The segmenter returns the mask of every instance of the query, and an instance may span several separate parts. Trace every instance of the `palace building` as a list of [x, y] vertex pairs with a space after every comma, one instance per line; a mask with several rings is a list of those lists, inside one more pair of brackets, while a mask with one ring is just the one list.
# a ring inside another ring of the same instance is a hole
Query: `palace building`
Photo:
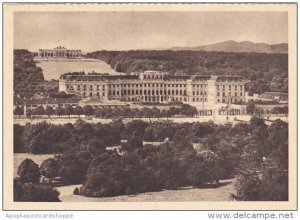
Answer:
[[81, 58], [81, 50], [69, 50], [64, 47], [60, 46], [57, 47], [53, 49], [39, 49], [38, 53], [38, 57], [41, 58], [63, 58], [76, 59]]
[[205, 104], [232, 103], [245, 102], [245, 88], [244, 86], [246, 82], [242, 77], [232, 76], [183, 75], [179, 76], [172, 76], [165, 72], [151, 71], [146, 71], [137, 75], [116, 75], [94, 74], [85, 74], [75, 73], [63, 74], [59, 80], [59, 91], [63, 91], [70, 94], [77, 94], [83, 97], [94, 97], [104, 101], [107, 100], [115, 100], [135, 102], [167, 102], [171, 101], [192, 102], [197, 102]]

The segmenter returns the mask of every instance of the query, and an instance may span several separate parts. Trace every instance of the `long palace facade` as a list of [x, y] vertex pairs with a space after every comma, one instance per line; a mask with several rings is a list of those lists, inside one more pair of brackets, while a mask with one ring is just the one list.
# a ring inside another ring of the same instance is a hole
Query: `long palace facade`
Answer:
[[98, 98], [101, 100], [115, 100], [135, 102], [166, 102], [171, 101], [194, 102], [198, 102], [210, 104], [225, 103], [236, 103], [245, 101], [245, 81], [243, 78], [235, 76], [217, 76], [195, 75], [172, 76], [165, 72], [151, 71], [146, 71], [137, 75], [114, 75], [92, 74], [65, 74], [60, 77], [59, 82], [59, 91], [63, 91], [67, 93], [79, 94], [83, 97], [93, 97]]
[[57, 47], [53, 49], [39, 49], [38, 52], [38, 57], [41, 58], [67, 58], [72, 59], [72, 58], [76, 59], [77, 58], [81, 58], [81, 50], [69, 50], [64, 47], [60, 46]]

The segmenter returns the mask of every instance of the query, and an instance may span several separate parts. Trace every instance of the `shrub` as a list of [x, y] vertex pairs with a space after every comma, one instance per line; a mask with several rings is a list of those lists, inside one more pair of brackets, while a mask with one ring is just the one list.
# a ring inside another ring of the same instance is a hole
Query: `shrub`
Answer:
[[21, 182], [28, 183], [38, 183], [39, 181], [40, 175], [39, 166], [30, 159], [27, 159], [27, 158], [19, 165], [18, 170], [19, 179]]
[[38, 184], [26, 183], [22, 183], [15, 179], [14, 182], [14, 201], [33, 202], [60, 202], [59, 197], [59, 192], [50, 186]]
[[79, 189], [76, 187], [73, 192], [74, 195], [79, 195], [80, 193], [79, 194]]

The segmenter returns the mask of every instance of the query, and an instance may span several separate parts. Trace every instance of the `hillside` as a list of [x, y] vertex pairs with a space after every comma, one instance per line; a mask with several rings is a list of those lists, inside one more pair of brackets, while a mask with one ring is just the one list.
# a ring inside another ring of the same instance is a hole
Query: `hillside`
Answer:
[[14, 73], [14, 94], [19, 95], [22, 97], [24, 96], [29, 97], [35, 93], [49, 93], [57, 91], [58, 87], [58, 82], [46, 81], [44, 79], [43, 72], [41, 68], [36, 66], [36, 62], [33, 59], [33, 54], [27, 50], [23, 49], [14, 50], [14, 59], [13, 64], [14, 70], [13, 75]]
[[250, 41], [236, 42], [238, 41], [225, 41], [225, 42], [195, 47], [174, 47], [170, 49], [175, 51], [182, 50], [203, 51], [212, 51], [233, 52], [246, 52], [265, 53], [288, 53], [288, 45], [287, 43], [277, 44], [272, 45], [264, 43], [254, 43]]
[[288, 58], [287, 54], [246, 53], [220, 52], [192, 51], [174, 51], [168, 50], [156, 51], [152, 50], [150, 51], [97, 51], [86, 55], [90, 58], [103, 60], [118, 72], [123, 72], [129, 74], [133, 72], [139, 72], [147, 70], [162, 70], [174, 75], [186, 74], [190, 75], [194, 74], [209, 75], [234, 75], [241, 76], [249, 80], [246, 89], [251, 92], [257, 93], [261, 93], [269, 91], [288, 92]]

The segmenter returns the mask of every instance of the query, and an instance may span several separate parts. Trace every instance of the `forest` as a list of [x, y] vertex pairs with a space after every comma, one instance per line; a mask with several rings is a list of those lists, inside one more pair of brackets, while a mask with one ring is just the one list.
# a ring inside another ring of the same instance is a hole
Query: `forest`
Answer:
[[58, 82], [54, 80], [52, 81], [45, 81], [44, 78], [43, 73], [41, 68], [36, 66], [36, 63], [33, 58], [33, 54], [27, 50], [23, 49], [16, 49], [14, 51], [13, 68], [14, 66], [13, 74], [13, 78], [14, 94], [19, 95], [22, 97], [29, 97], [36, 93], [42, 93], [47, 94], [54, 93], [58, 92]]
[[246, 84], [246, 91], [254, 93], [262, 93], [271, 91], [282, 92], [288, 92], [288, 54], [245, 53], [207, 52], [205, 51], [178, 51], [164, 50], [162, 51], [98, 51], [87, 54], [87, 57], [102, 60], [109, 64], [114, 69], [118, 72], [124, 72], [128, 74], [135, 72], [141, 72], [147, 70], [156, 70], [165, 71], [175, 75], [187, 74], [190, 75], [194, 74], [207, 75], [235, 75], [243, 77], [250, 82]]
[[[230, 196], [234, 200], [261, 201], [288, 201], [288, 124], [280, 120], [276, 120], [268, 127], [262, 119], [253, 117], [249, 123], [218, 125], [211, 122], [201, 123], [186, 123], [182, 124], [157, 122], [149, 123], [137, 120], [124, 124], [119, 119], [110, 124], [90, 124], [79, 120], [76, 124], [55, 125], [44, 123], [22, 126], [14, 124], [14, 152], [28, 152], [36, 154], [47, 153], [56, 153], [57, 157], [44, 161], [40, 168], [31, 161], [27, 161], [19, 167], [19, 178], [16, 182], [16, 186], [22, 186], [29, 181], [36, 180], [42, 174], [50, 179], [59, 176], [64, 185], [73, 184], [82, 184], [82, 187], [74, 189], [74, 193], [90, 197], [114, 196], [119, 195], [130, 195], [145, 192], [158, 191], [164, 189], [177, 189], [185, 186], [202, 187], [218, 187], [219, 180], [235, 177], [237, 178], [236, 193]], [[169, 140], [158, 147], [150, 145], [143, 145], [143, 140], [150, 141], [162, 141], [167, 139]], [[122, 145], [122, 153], [106, 150], [106, 146], [114, 145]], [[193, 148], [192, 143], [200, 143], [200, 147]], [[127, 139], [127, 143], [120, 142]]]

